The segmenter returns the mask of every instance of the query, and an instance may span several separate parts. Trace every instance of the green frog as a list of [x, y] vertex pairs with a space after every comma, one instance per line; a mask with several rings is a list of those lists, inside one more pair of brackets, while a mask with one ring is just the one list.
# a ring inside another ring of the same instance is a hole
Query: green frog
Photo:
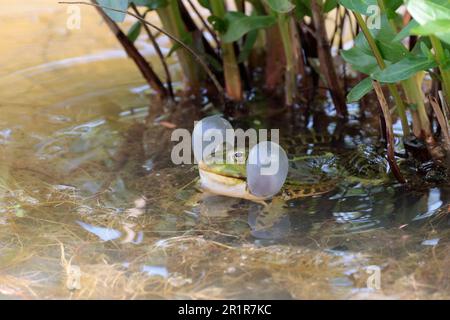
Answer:
[[[284, 202], [304, 197], [318, 196], [333, 191], [341, 182], [352, 183], [359, 183], [365, 185], [380, 185], [389, 179], [387, 172], [387, 164], [384, 158], [378, 154], [371, 148], [365, 145], [360, 145], [356, 149], [348, 151], [339, 157], [329, 152], [318, 155], [308, 155], [292, 158], [289, 162], [289, 173], [283, 186], [277, 194], [265, 197], [257, 196], [250, 192], [247, 182], [247, 152], [243, 150], [236, 150], [224, 152], [224, 159], [233, 160], [220, 163], [213, 160], [222, 157], [216, 153], [215, 158], [211, 157], [199, 162], [198, 166], [199, 170], [201, 188], [208, 192], [219, 195], [250, 200], [256, 202], [263, 203], [269, 199], [277, 202], [282, 201]], [[300, 174], [306, 169], [310, 171], [305, 175]], [[324, 172], [324, 168], [328, 168], [328, 172]]]
[[[192, 137], [194, 155], [198, 162], [201, 189], [211, 193], [231, 197], [240, 198], [263, 203], [272, 198], [272, 202], [287, 201], [299, 198], [319, 195], [332, 191], [343, 180], [365, 184], [380, 184], [386, 180], [386, 161], [372, 149], [363, 144], [359, 144], [357, 148], [337, 155], [329, 152], [318, 154], [314, 151], [298, 151], [298, 147], [303, 147], [333, 140], [335, 136], [329, 135], [332, 139], [317, 139], [322, 135], [314, 135], [312, 141], [289, 139], [288, 143], [282, 143], [282, 147], [272, 142], [264, 141], [256, 145], [248, 152], [244, 149], [224, 148], [229, 141], [219, 148], [215, 147], [214, 154], [204, 157], [203, 152], [207, 150], [205, 144], [205, 133], [219, 133], [224, 137], [229, 138], [229, 130], [233, 128], [228, 121], [218, 116], [211, 116], [203, 119], [195, 125]], [[269, 176], [263, 174], [261, 168], [274, 163], [278, 163], [278, 170], [276, 174]], [[285, 149], [289, 151], [291, 158], [286, 154]], [[269, 153], [260, 154], [264, 150]]]

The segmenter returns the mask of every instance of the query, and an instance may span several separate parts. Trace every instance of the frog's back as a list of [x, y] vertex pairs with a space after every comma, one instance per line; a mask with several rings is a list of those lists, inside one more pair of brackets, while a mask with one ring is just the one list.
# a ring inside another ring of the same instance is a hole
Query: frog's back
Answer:
[[373, 147], [364, 144], [360, 144], [354, 149], [343, 154], [341, 158], [341, 165], [348, 175], [368, 180], [373, 179], [384, 179], [387, 174], [388, 164], [386, 158]]

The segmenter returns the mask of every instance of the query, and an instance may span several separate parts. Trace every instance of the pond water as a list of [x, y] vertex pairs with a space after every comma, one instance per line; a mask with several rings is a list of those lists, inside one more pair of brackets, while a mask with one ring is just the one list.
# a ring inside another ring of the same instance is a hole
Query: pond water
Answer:
[[[194, 121], [215, 111], [194, 99], [176, 108], [165, 107], [149, 94], [148, 88], [95, 12], [83, 7], [81, 30], [68, 30], [66, 8], [46, 0], [24, 5], [0, 0], [0, 46], [2, 53], [0, 75], [0, 298], [100, 298], [111, 299], [186, 298], [190, 299], [251, 298], [325, 299], [388, 298], [397, 299], [450, 298], [449, 187], [445, 184], [408, 188], [391, 179], [386, 184], [369, 186], [356, 182], [340, 182], [327, 193], [303, 198], [266, 209], [250, 201], [214, 196], [198, 199], [201, 194], [196, 187], [198, 172], [195, 166], [176, 166], [170, 161], [172, 127], [192, 128]], [[312, 130], [342, 132], [339, 147], [351, 147], [376, 138], [377, 128], [369, 121], [355, 121], [363, 113], [371, 120], [371, 113], [353, 106], [351, 124], [344, 125], [324, 114], [299, 122], [290, 114], [273, 112], [270, 118], [263, 117], [261, 112], [270, 109], [271, 102], [257, 95], [248, 105], [251, 114], [237, 116], [232, 123], [243, 127], [282, 127], [281, 135], [287, 136], [303, 132], [306, 137]], [[152, 50], [142, 39], [137, 43], [158, 69], [157, 61], [151, 58]], [[333, 154], [339, 154], [334, 143], [320, 147]], [[301, 152], [309, 152], [317, 146], [311, 145]], [[171, 64], [172, 72], [177, 73], [177, 65]]]

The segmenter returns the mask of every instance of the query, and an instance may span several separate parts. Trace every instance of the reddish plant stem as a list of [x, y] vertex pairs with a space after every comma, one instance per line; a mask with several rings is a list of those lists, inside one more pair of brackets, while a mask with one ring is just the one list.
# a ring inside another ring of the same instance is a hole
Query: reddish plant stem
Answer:
[[[160, 60], [164, 70], [166, 77], [166, 84], [168, 89], [169, 95], [172, 100], [174, 99], [174, 95], [171, 77], [169, 69], [159, 45], [156, 40], [148, 26], [149, 25], [143, 24], [142, 24], [148, 36], [151, 41], [154, 48]], [[142, 18], [146, 18], [142, 15], [141, 15], [134, 3], [131, 3], [131, 6], [136, 15], [140, 16]]]
[[[146, 80], [150, 87], [154, 89], [157, 93], [163, 97], [167, 97], [167, 91], [162, 82], [158, 76], [154, 71], [151, 66], [146, 60], [139, 52], [132, 42], [128, 38], [121, 30], [115, 22], [107, 16], [101, 8], [97, 6], [96, 8], [99, 13], [124, 49], [129, 57], [134, 61], [141, 73]], [[97, 1], [93, 0], [93, 3], [97, 5]]]
[[286, 62], [286, 60], [279, 30], [277, 26], [272, 26], [266, 30], [267, 41], [266, 48], [265, 78], [265, 89], [271, 92], [275, 92], [278, 86], [282, 83]]
[[[295, 51], [294, 53], [298, 72], [301, 76], [301, 82], [302, 88], [307, 88], [311, 86], [310, 79], [309, 75], [307, 73], [302, 42], [300, 36], [300, 32], [298, 24], [292, 19], [291, 26], [291, 30], [293, 39], [295, 39], [293, 46]], [[310, 100], [307, 96], [305, 100]]]
[[406, 183], [406, 181], [402, 174], [398, 165], [395, 159], [394, 138], [393, 126], [392, 121], [391, 114], [386, 100], [384, 94], [380, 85], [377, 81], [373, 81], [373, 85], [381, 108], [385, 122], [385, 126], [386, 132], [385, 134], [387, 142], [387, 158], [391, 169], [393, 173], [397, 180], [401, 183]]
[[346, 117], [348, 114], [346, 102], [343, 90], [338, 79], [332, 58], [330, 45], [325, 31], [323, 15], [322, 16], [321, 8], [317, 2], [317, 0], [312, 0], [311, 5], [313, 20], [316, 31], [316, 37], [318, 48], [320, 67], [332, 97], [337, 113], [342, 117]]

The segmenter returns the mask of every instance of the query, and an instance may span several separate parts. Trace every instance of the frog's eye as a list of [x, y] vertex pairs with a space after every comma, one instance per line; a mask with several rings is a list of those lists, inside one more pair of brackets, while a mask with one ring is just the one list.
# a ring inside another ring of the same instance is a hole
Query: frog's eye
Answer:
[[241, 164], [245, 163], [245, 153], [241, 151], [238, 151], [233, 154], [234, 163], [235, 162], [239, 164]]
[[231, 130], [233, 129], [230, 123], [218, 115], [217, 115], [204, 118], [195, 125], [192, 136], [192, 145], [195, 158], [197, 162], [203, 161], [203, 159], [207, 158], [217, 151], [222, 149], [224, 145], [226, 145], [229, 138], [227, 135], [227, 130]]
[[288, 171], [288, 159], [284, 150], [277, 144], [273, 142], [265, 141], [254, 146], [250, 151], [247, 161], [247, 183], [251, 194], [260, 197], [269, 197], [273, 196], [279, 192], [286, 179]]

